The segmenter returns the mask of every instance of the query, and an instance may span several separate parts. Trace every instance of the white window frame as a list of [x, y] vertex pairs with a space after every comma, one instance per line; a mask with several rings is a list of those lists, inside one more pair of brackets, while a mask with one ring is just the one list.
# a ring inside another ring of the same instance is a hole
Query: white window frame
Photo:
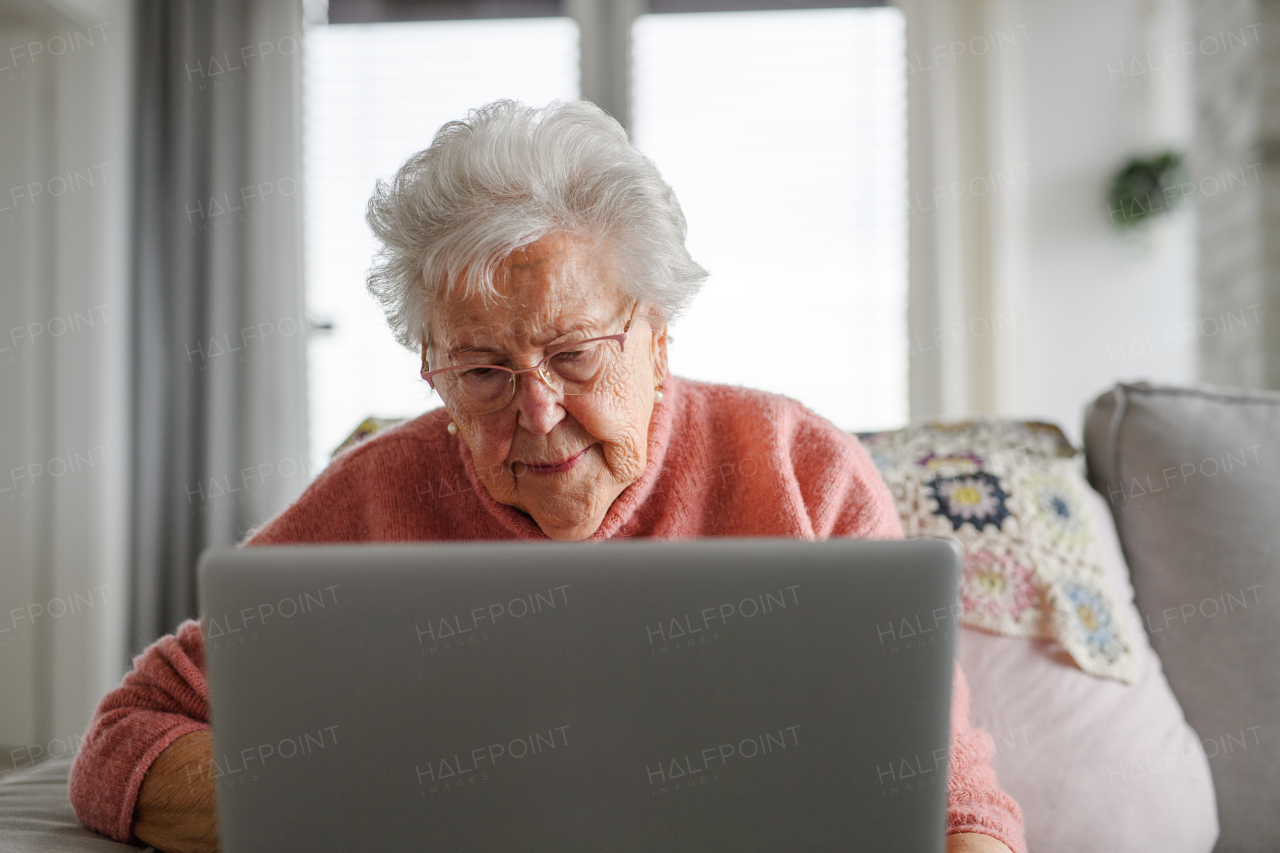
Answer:
[[[998, 50], [957, 61], [951, 54], [953, 44], [968, 44], [974, 35], [1010, 32], [1026, 26], [1013, 0], [892, 0], [905, 15], [908, 64], [920, 77], [908, 84], [908, 184], [911, 197], [928, 206], [936, 188], [948, 197], [949, 210], [911, 216], [908, 238], [908, 328], [913, 351], [908, 372], [911, 419], [1022, 415], [1021, 343], [1027, 321], [1027, 219], [1029, 214], [1023, 50]], [[1013, 169], [1025, 178], [992, 193], [951, 198], [945, 188]]]

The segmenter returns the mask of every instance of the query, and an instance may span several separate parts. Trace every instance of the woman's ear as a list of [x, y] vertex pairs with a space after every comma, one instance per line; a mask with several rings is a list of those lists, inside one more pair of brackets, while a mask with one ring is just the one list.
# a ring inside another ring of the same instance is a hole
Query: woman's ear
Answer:
[[421, 369], [424, 374], [429, 370], [427, 351], [427, 345], [425, 341], [420, 342], [421, 364]]
[[655, 388], [668, 376], [668, 346], [669, 338], [666, 325], [662, 324], [661, 328], [655, 328], [652, 343], [652, 351], [654, 370], [654, 380]]

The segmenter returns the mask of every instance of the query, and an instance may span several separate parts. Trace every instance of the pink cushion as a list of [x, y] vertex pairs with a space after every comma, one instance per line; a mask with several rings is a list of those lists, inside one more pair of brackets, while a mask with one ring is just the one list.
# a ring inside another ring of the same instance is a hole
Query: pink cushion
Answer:
[[996, 744], [995, 766], [1003, 789], [1016, 799], [1023, 809], [1028, 847], [1035, 853], [1076, 853], [1091, 849], [1114, 853], [1208, 853], [1219, 836], [1214, 790], [1204, 747], [1185, 720], [1141, 624], [1112, 518], [1102, 498], [1088, 488], [1085, 495], [1107, 575], [1138, 657], [1138, 681], [1131, 685], [1087, 675], [1053, 641], [1006, 638], [964, 627], [959, 640], [959, 658], [970, 685], [972, 722], [990, 732]]

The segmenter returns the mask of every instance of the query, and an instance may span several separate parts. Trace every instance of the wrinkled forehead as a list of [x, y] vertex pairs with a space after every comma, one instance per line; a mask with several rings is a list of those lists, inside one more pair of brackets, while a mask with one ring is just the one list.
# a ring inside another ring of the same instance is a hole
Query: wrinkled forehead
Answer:
[[557, 339], [577, 332], [600, 333], [614, 321], [626, 300], [616, 272], [582, 241], [569, 237], [548, 237], [508, 256], [495, 268], [492, 291], [464, 294], [461, 287], [442, 289], [440, 297], [432, 304], [430, 338], [434, 350], [441, 354], [465, 350], [484, 350], [508, 352], [542, 346]]

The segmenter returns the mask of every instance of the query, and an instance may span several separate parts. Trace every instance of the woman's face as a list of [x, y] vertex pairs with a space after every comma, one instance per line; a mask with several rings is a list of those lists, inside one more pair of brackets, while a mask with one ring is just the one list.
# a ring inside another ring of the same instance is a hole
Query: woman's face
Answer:
[[[651, 327], [646, 305], [640, 304], [621, 355], [591, 394], [562, 396], [533, 373], [519, 375], [513, 400], [504, 409], [484, 415], [454, 415], [459, 439], [467, 443], [478, 476], [496, 501], [523, 510], [554, 540], [577, 541], [595, 533], [616, 497], [644, 472], [655, 388], [666, 370], [666, 331]], [[501, 299], [445, 298], [432, 307], [429, 348], [423, 356], [430, 369], [465, 363], [492, 363], [518, 369], [534, 366], [556, 348], [578, 340], [622, 333], [635, 302], [624, 295], [615, 275], [582, 237], [558, 233], [541, 239], [503, 260], [493, 277]]]

